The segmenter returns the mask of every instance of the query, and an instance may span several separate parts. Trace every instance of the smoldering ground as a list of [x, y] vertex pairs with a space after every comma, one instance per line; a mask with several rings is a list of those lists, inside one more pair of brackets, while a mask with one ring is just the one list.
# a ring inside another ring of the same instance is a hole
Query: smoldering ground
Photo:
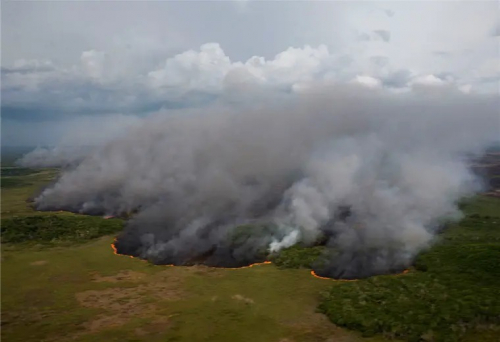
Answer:
[[283, 101], [255, 100], [252, 105], [216, 104], [208, 108], [149, 116], [124, 135], [105, 144], [84, 158], [77, 167], [63, 173], [59, 180], [40, 194], [34, 201], [39, 210], [64, 210], [93, 214], [118, 215], [135, 212], [116, 242], [117, 252], [147, 259], [157, 264], [184, 264], [203, 263], [214, 266], [234, 267], [264, 260], [268, 254], [295, 244], [312, 245], [324, 240], [329, 248], [316, 267], [318, 275], [339, 278], [355, 278], [401, 270], [409, 265], [416, 254], [432, 242], [436, 231], [444, 222], [461, 218], [456, 201], [477, 191], [481, 185], [468, 168], [465, 155], [479, 152], [498, 136], [498, 97], [463, 93], [451, 89], [395, 94], [379, 89], [368, 89], [354, 85], [313, 86]]

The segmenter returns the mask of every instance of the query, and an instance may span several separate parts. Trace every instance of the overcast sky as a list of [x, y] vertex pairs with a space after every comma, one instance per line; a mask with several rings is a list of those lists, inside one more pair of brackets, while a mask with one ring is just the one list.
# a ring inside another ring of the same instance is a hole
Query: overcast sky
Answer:
[[135, 124], [136, 117], [163, 110], [204, 106], [215, 101], [248, 102], [248, 94], [260, 90], [270, 93], [292, 94], [306, 88], [309, 82], [355, 82], [396, 92], [453, 87], [464, 93], [498, 93], [500, 77], [499, 51], [500, 35], [499, 2], [463, 1], [331, 2], [266, 2], [246, 1], [224, 2], [203, 1], [193, 2], [88, 2], [84, 1], [16, 2], [4, 1], [1, 8], [2, 58], [2, 143], [9, 145], [55, 144], [66, 138], [68, 131], [80, 128], [82, 139], [95, 138], [88, 132], [102, 132]]

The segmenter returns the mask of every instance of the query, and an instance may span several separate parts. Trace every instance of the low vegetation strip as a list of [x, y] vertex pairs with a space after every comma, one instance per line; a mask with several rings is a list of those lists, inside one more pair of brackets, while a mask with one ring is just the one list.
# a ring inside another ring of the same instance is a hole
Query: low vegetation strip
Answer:
[[[499, 208], [500, 200], [493, 198], [481, 198], [465, 206], [467, 217], [458, 225], [450, 228], [443, 233], [439, 242], [417, 259], [414, 270], [403, 277], [380, 276], [349, 283], [337, 283], [324, 295], [319, 308], [337, 325], [360, 331], [366, 336], [378, 334], [410, 341], [456, 341], [470, 329], [474, 329], [478, 325], [491, 324], [496, 325], [500, 323], [500, 269], [497, 264], [500, 259], [500, 212], [494, 207]], [[486, 214], [480, 211], [486, 208], [490, 208]], [[478, 202], [489, 202], [478, 206]]]
[[1, 177], [0, 184], [2, 189], [11, 188], [15, 188], [25, 186], [29, 186], [32, 184], [31, 183], [19, 177]]
[[20, 187], [24, 186], [28, 186], [32, 184], [27, 176], [38, 173], [40, 171], [27, 168], [15, 167], [1, 167], [1, 178], [0, 183], [2, 189]]
[[32, 174], [37, 173], [40, 171], [38, 170], [21, 167], [2, 167], [1, 170], [1, 176], [3, 177], [20, 176], [24, 176]]
[[52, 243], [60, 241], [69, 242], [82, 242], [106, 235], [114, 234], [122, 230], [123, 226], [123, 221], [119, 219], [110, 219], [106, 220], [99, 217], [86, 216], [80, 215], [54, 215], [39, 215], [16, 217], [2, 219], [1, 226], [1, 235], [2, 243], [10, 243], [14, 244], [31, 242], [40, 243]]

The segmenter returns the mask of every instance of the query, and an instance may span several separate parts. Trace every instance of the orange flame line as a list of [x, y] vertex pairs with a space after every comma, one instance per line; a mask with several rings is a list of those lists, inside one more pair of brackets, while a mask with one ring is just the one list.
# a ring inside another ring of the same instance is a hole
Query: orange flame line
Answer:
[[319, 276], [316, 274], [314, 270], [311, 270], [310, 274], [314, 277], [321, 279], [333, 280], [332, 279], [332, 278], [325, 277]]
[[250, 264], [250, 265], [240, 267], [232, 268], [223, 267], [221, 268], [228, 269], [235, 269], [250, 268], [250, 267], [262, 265], [266, 264], [270, 264], [273, 262], [269, 261], [265, 261], [263, 262]]
[[327, 277], [323, 277], [316, 274], [314, 270], [311, 270], [311, 275], [317, 278], [321, 279], [337, 281], [346, 282], [356, 281], [359, 279], [336, 279]]
[[[255, 266], [257, 266], [266, 264], [270, 264], [273, 262], [269, 261], [265, 261], [263, 262], [250, 264], [250, 265], [239, 267], [234, 268], [222, 267], [211, 267], [214, 268], [235, 269], [248, 268]], [[136, 259], [136, 257], [128, 255], [118, 253], [117, 249], [115, 245], [115, 244], [117, 240], [115, 237], [113, 244], [112, 242], [111, 247], [113, 249], [113, 253], [116, 255], [125, 256], [129, 257], [133, 259]], [[167, 264], [165, 265], [160, 265], [163, 266], [176, 266], [172, 264]], [[137, 258], [142, 261], [146, 262], [148, 261], [143, 259]]]
[[[322, 279], [337, 281], [346, 282], [357, 281], [360, 279], [337, 279], [325, 277], [320, 276], [315, 273], [314, 270], [311, 270], [311, 275], [317, 278]], [[398, 274], [395, 274], [395, 276], [403, 275], [408, 273], [409, 271], [409, 269], [405, 269], [405, 270]]]
[[[113, 244], [112, 242], [111, 247], [113, 249], [113, 253], [116, 255], [124, 256], [129, 257], [133, 259], [135, 259], [135, 257], [134, 256], [122, 254], [118, 253], [117, 249], [115, 245], [115, 244], [117, 240], [115, 237]], [[139, 259], [139, 260], [147, 262], [147, 260]], [[165, 266], [169, 266], [171, 265], [167, 265]]]
[[[325, 277], [320, 276], [316, 274], [314, 270], [311, 270], [310, 273], [314, 278], [329, 280], [346, 282], [355, 281], [360, 280], [358, 279], [336, 279]], [[233, 268], [223, 267], [211, 267], [214, 268], [220, 268], [236, 270], [236, 269], [251, 268], [251, 267], [263, 265], [273, 263], [270, 261], [263, 261], [265, 262], [255, 263], [245, 266]], [[112, 242], [111, 247], [113, 249], [113, 253], [116, 255], [125, 256], [129, 257], [133, 259], [137, 259], [134, 256], [126, 255], [118, 253], [117, 249], [115, 245], [115, 244], [117, 240], [115, 237], [113, 244]], [[399, 275], [407, 274], [409, 271], [409, 269], [405, 269], [402, 273], [398, 274]], [[163, 266], [176, 266], [172, 264], [168, 264], [166, 265], [160, 265]], [[141, 259], [140, 258], [138, 259], [144, 262], [147, 262], [147, 260]]]

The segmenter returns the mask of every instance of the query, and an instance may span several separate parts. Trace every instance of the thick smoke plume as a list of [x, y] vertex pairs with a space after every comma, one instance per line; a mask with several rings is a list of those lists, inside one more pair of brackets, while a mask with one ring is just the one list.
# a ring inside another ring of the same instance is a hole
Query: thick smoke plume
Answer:
[[160, 114], [144, 119], [142, 124], [91, 153], [75, 168], [65, 172], [55, 184], [34, 200], [39, 210], [65, 210], [91, 214], [114, 215], [134, 214], [115, 244], [119, 252], [144, 258], [158, 264], [183, 264], [204, 263], [208, 265], [232, 267], [263, 260], [267, 254], [295, 244], [313, 245], [322, 241], [329, 247], [323, 259], [318, 261], [316, 272], [320, 275], [341, 278], [356, 278], [400, 270], [409, 265], [416, 254], [431, 243], [435, 232], [443, 223], [461, 217], [455, 202], [479, 190], [480, 184], [467, 167], [466, 154], [477, 153], [498, 136], [498, 98], [447, 91], [398, 94], [351, 85], [307, 88], [284, 104], [265, 102], [251, 106], [215, 105], [208, 109], [170, 115]]

